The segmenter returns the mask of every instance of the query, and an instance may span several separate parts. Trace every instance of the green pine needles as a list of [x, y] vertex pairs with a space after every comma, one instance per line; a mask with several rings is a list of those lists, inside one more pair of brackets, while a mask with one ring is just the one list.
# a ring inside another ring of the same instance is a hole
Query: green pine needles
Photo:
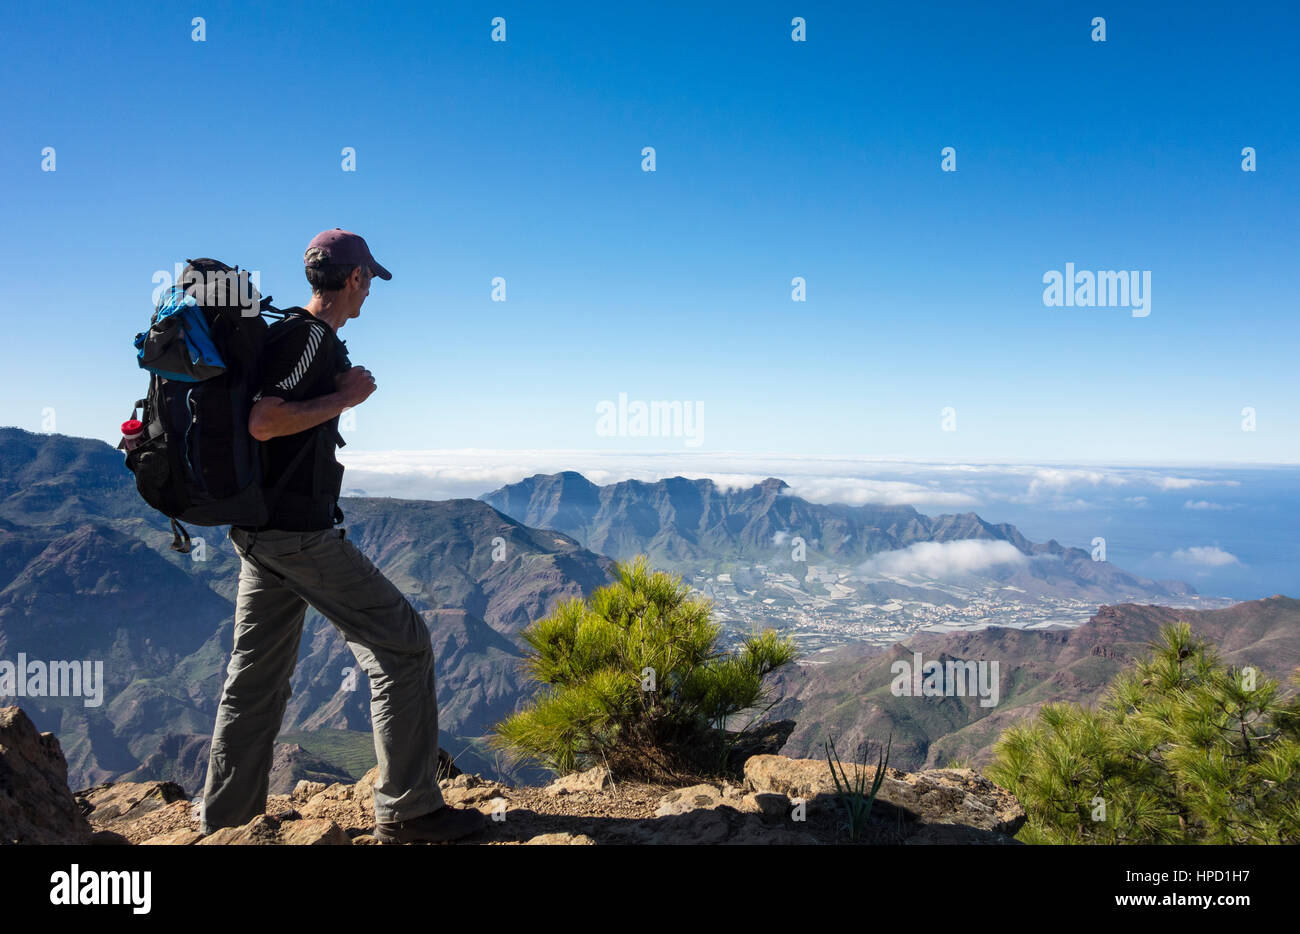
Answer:
[[1018, 838], [1033, 843], [1155, 844], [1170, 843], [1249, 844], [1300, 843], [1300, 698], [1282, 698], [1279, 684], [1250, 668], [1225, 667], [1210, 644], [1193, 635], [1186, 622], [1163, 628], [1151, 655], [1115, 679], [1096, 711], [1071, 704], [1046, 705], [1032, 723], [1008, 729], [995, 747], [996, 761], [987, 774], [1018, 797], [1030, 818]]
[[619, 773], [647, 777], [671, 777], [713, 769], [726, 757], [728, 718], [765, 704], [764, 676], [797, 658], [792, 642], [770, 630], [745, 639], [738, 652], [723, 651], [718, 644], [722, 628], [710, 621], [710, 603], [692, 595], [680, 577], [651, 570], [644, 556], [612, 566], [614, 582], [593, 592], [588, 600], [570, 599], [524, 630], [525, 670], [544, 687], [532, 701], [497, 725], [493, 743], [518, 757], [536, 760], [561, 774], [602, 763]]

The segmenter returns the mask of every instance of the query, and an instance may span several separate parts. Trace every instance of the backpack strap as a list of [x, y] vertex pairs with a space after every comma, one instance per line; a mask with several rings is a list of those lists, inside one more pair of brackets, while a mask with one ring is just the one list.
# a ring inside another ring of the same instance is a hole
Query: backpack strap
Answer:
[[268, 511], [273, 509], [289, 480], [297, 469], [303, 462], [307, 454], [316, 450], [319, 444], [321, 434], [320, 430], [315, 430], [311, 441], [305, 443], [299, 451], [291, 460], [270, 492], [267, 498], [268, 506]]
[[[265, 496], [268, 512], [268, 518], [278, 502], [288, 482], [309, 453], [316, 451], [320, 442], [321, 432], [316, 431], [312, 440], [305, 443], [299, 451], [291, 460], [272, 489]], [[249, 534], [248, 550], [252, 549], [256, 543], [257, 530], [252, 530]]]
[[[319, 444], [320, 432], [317, 432], [312, 441], [307, 442], [292, 459], [273, 488], [265, 498], [269, 515], [278, 501], [289, 479], [301, 464], [308, 453], [315, 450]], [[187, 555], [191, 550], [191, 539], [185, 528], [174, 518], [169, 519], [174, 538], [170, 549]], [[255, 539], [257, 533], [254, 531], [249, 534]]]
[[[137, 404], [141, 406], [143, 412], [148, 413], [150, 420], [146, 426], [147, 438], [151, 440], [165, 434], [165, 429], [162, 421], [161, 412], [158, 405], [151, 407], [147, 404], [147, 400], [139, 400]], [[151, 394], [157, 400], [161, 400], [163, 396], [160, 383], [162, 378], [154, 372], [151, 376]]]
[[[318, 454], [325, 428], [330, 422], [326, 422], [313, 428], [313, 438], [304, 444], [287, 465], [274, 486], [267, 493], [265, 497], [269, 513], [273, 512], [289, 481], [310, 454], [314, 457]], [[308, 318], [297, 305], [283, 310], [269, 307], [269, 299], [263, 299], [264, 310], [282, 316], [271, 326], [276, 328], [297, 326]], [[250, 533], [249, 549], [255, 545], [257, 531]]]
[[191, 549], [191, 542], [189, 534], [185, 529], [175, 518], [170, 518], [170, 524], [174, 536], [173, 541], [170, 547], [174, 551], [184, 554], [190, 553]]
[[[275, 485], [267, 496], [268, 512], [273, 510], [288, 482], [309, 453], [315, 451], [319, 443], [319, 430], [313, 429], [313, 438], [304, 444], [286, 467]], [[263, 300], [263, 311], [269, 311], [282, 317], [274, 323], [273, 327], [290, 327], [292, 320], [301, 317], [290, 310], [281, 310], [270, 307], [270, 296]]]

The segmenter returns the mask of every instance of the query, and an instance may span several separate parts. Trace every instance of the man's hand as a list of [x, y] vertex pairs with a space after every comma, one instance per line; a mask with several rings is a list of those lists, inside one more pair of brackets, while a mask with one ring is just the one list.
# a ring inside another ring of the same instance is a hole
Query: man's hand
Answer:
[[360, 404], [376, 390], [376, 383], [371, 373], [363, 367], [355, 366], [345, 372], [335, 375], [336, 392], [301, 401], [291, 402], [276, 396], [265, 396], [253, 405], [249, 414], [249, 432], [258, 441], [267, 441], [273, 438], [296, 434], [321, 424], [341, 414], [343, 410]]
[[354, 407], [367, 399], [377, 388], [375, 380], [369, 370], [361, 366], [353, 366], [352, 368], [335, 376], [336, 391], [344, 400], [346, 407]]

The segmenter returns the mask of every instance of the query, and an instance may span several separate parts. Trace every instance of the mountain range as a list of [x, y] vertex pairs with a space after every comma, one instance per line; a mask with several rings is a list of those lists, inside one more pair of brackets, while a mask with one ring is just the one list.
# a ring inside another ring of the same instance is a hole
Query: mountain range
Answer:
[[[962, 601], [960, 595], [942, 593], [920, 574], [889, 574], [889, 565], [872, 574], [872, 558], [922, 545], [950, 545], [961, 542], [1008, 545], [998, 555], [1012, 558], [981, 568], [983, 576], [1031, 596], [1065, 597], [1096, 602], [1145, 598], [1187, 597], [1197, 592], [1182, 581], [1155, 581], [1130, 574], [1080, 548], [1028, 541], [1013, 525], [989, 523], [973, 512], [929, 517], [909, 506], [821, 504], [794, 496], [785, 482], [773, 477], [747, 488], [725, 488], [709, 479], [668, 478], [653, 482], [629, 480], [599, 487], [576, 472], [536, 475], [481, 496], [481, 500], [526, 525], [562, 531], [592, 550], [621, 561], [644, 552], [655, 566], [685, 573], [732, 571], [757, 564], [788, 571], [803, 581], [810, 566], [822, 564], [851, 569], [870, 578], [861, 589], [865, 596], [883, 602], [903, 595], [926, 601]], [[791, 545], [798, 537], [805, 545], [802, 559], [793, 559]]]
[[[1180, 597], [1191, 589], [1173, 582], [1144, 581], [1074, 548], [1028, 542], [1014, 527], [988, 523], [974, 514], [929, 518], [907, 507], [820, 505], [793, 496], [779, 479], [732, 491], [704, 479], [595, 485], [576, 473], [531, 477], [474, 500], [430, 501], [345, 497], [348, 535], [402, 589], [429, 625], [435, 647], [443, 746], [476, 772], [502, 774], [479, 743], [488, 728], [534, 689], [520, 672], [519, 630], [566, 598], [585, 595], [608, 580], [610, 561], [648, 552], [657, 566], [675, 569], [703, 563], [740, 569], [783, 560], [793, 536], [806, 538], [810, 560], [851, 565], [921, 543], [996, 540], [1035, 560], [1005, 570], [1007, 580], [1087, 594], [1127, 591]], [[56, 732], [66, 754], [73, 788], [119, 779], [176, 781], [191, 792], [201, 787], [216, 704], [230, 645], [239, 562], [222, 528], [190, 529], [203, 546], [194, 557], [172, 553], [166, 521], [140, 501], [120, 453], [101, 441], [0, 428], [0, 658], [95, 659], [104, 661], [105, 703], [88, 708], [80, 698], [23, 698], [22, 703], [40, 729]], [[798, 721], [785, 752], [816, 755], [823, 735], [852, 742], [895, 731], [898, 766], [910, 767], [948, 756], [985, 756], [994, 726], [1046, 698], [1091, 699], [1106, 676], [1150, 630], [1159, 607], [1104, 607], [1083, 630], [991, 630], [912, 636], [906, 647], [848, 647], [776, 675], [774, 716]], [[340, 635], [314, 610], [308, 614], [276, 762], [275, 788], [298, 780], [355, 780], [372, 765], [367, 685]], [[1013, 676], [995, 713], [945, 698], [933, 707], [898, 705], [880, 693], [889, 659], [913, 645], [974, 658], [999, 652]], [[1299, 644], [1284, 598], [1273, 598], [1213, 619], [1221, 632], [1258, 633], [1234, 650], [1269, 653], [1257, 663], [1279, 669]], [[1097, 636], [1108, 614], [1119, 614], [1125, 638]], [[872, 585], [896, 591], [924, 592], [923, 582], [878, 580]]]
[[[981, 765], [990, 760], [997, 737], [1009, 726], [1053, 702], [1095, 703], [1115, 676], [1150, 648], [1163, 625], [1185, 620], [1195, 633], [1214, 643], [1227, 664], [1251, 667], [1283, 683], [1284, 690], [1294, 691], [1299, 684], [1291, 679], [1300, 667], [1300, 600], [1278, 595], [1214, 610], [1193, 610], [1131, 604], [1101, 607], [1088, 623], [1075, 628], [1032, 630], [991, 627], [972, 632], [922, 633], [890, 646], [851, 646], [819, 656], [818, 663], [785, 668], [773, 674], [774, 705], [765, 717], [794, 720], [797, 725], [780, 752], [791, 757], [815, 756], [831, 738], [839, 749], [857, 749], [862, 743], [883, 744], [892, 736], [891, 761], [903, 768], [945, 767], [953, 760]], [[901, 696], [894, 691], [896, 662], [914, 663], [917, 653], [926, 662], [997, 662], [1001, 692], [996, 707], [983, 707], [978, 696]]]
[[[165, 521], [140, 500], [118, 452], [98, 441], [0, 428], [0, 659], [95, 659], [104, 661], [105, 703], [88, 708], [81, 698], [25, 698], [24, 703], [41, 729], [56, 732], [63, 743], [74, 787], [122, 777], [178, 781], [192, 790], [206, 768], [206, 750], [231, 642], [239, 563], [223, 528], [191, 529], [204, 561], [171, 552]], [[405, 593], [430, 626], [437, 663], [442, 746], [484, 770], [471, 743], [512, 708], [525, 689], [515, 633], [564, 598], [584, 595], [607, 581], [608, 561], [559, 533], [528, 528], [480, 502], [466, 499], [437, 502], [353, 498], [345, 501], [348, 535]], [[370, 747], [368, 683], [337, 630], [314, 610], [308, 612], [283, 732], [348, 731], [354, 752]], [[325, 771], [328, 764], [300, 749], [279, 752], [295, 778]]]

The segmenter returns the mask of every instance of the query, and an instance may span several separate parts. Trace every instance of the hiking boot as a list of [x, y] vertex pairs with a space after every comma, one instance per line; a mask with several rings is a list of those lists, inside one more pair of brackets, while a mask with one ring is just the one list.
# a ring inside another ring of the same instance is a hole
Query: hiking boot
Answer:
[[445, 805], [434, 811], [410, 820], [391, 822], [382, 822], [377, 825], [374, 836], [383, 843], [446, 842], [464, 837], [481, 830], [485, 822], [481, 812], [473, 808], [458, 809]]

